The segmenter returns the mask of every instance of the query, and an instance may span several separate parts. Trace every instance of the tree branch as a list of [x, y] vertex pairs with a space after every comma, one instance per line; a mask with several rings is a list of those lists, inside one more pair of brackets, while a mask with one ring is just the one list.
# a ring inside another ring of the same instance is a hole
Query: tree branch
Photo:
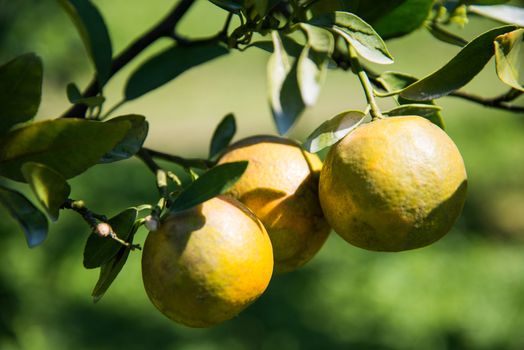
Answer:
[[485, 106], [490, 107], [513, 112], [524, 112], [524, 106], [513, 105], [509, 103], [518, 97], [523, 94], [523, 92], [513, 89], [512, 88], [509, 92], [493, 98], [487, 98], [465, 92], [461, 91], [456, 91], [449, 94], [449, 96], [461, 98]]
[[[168, 15], [156, 25], [132, 43], [117, 56], [113, 60], [110, 75], [112, 77], [129, 62], [150, 45], [158, 39], [162, 37], [171, 37], [177, 24], [187, 12], [196, 0], [181, 0]], [[80, 104], [76, 104], [66, 111], [62, 117], [69, 118], [84, 118], [88, 106]], [[81, 96], [86, 97], [96, 96], [100, 91], [98, 83], [95, 77], [90, 83]]]

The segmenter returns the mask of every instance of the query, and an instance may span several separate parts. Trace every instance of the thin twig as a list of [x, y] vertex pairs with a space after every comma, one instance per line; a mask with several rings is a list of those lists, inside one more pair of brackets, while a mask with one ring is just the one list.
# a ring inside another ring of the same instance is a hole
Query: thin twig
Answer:
[[[195, 0], [181, 0], [166, 17], [148, 31], [141, 36], [132, 43], [113, 60], [110, 75], [112, 77], [140, 53], [158, 39], [164, 37], [171, 37], [178, 23], [190, 8], [194, 4]], [[88, 106], [80, 104], [76, 104], [66, 111], [62, 117], [69, 118], [84, 118]], [[83, 93], [82, 97], [89, 97], [97, 95], [100, 91], [98, 82], [95, 77], [90, 83]]]
[[177, 164], [185, 168], [196, 168], [205, 170], [213, 166], [213, 162], [206, 159], [194, 158], [185, 158], [146, 148], [142, 149], [146, 151], [153, 157], [169, 161]]
[[456, 97], [470, 101], [485, 106], [513, 112], [524, 112], [524, 106], [513, 105], [509, 103], [515, 99], [522, 94], [522, 92], [514, 93], [512, 89], [510, 94], [507, 93], [493, 98], [487, 98], [476, 95], [462, 91], [456, 91], [449, 94], [449, 96]]

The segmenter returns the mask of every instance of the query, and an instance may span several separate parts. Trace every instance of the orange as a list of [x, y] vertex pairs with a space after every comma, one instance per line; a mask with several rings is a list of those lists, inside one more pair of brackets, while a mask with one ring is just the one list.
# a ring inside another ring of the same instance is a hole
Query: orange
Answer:
[[321, 205], [329, 223], [336, 232], [351, 244], [366, 249], [380, 251], [401, 251], [425, 246], [438, 240], [449, 231], [460, 214], [466, 197], [467, 177], [463, 160], [456, 146], [444, 131], [423, 118], [415, 116], [403, 116], [377, 120], [360, 126], [333, 146], [328, 153], [320, 178], [319, 193]]
[[273, 259], [271, 243], [266, 231], [260, 222], [249, 210], [236, 200], [221, 196], [209, 200], [194, 208], [167, 216], [162, 222], [158, 231], [150, 232], [145, 243], [142, 258], [142, 272], [145, 289], [151, 301], [164, 315], [177, 322], [192, 327], [207, 327], [218, 324], [234, 317], [260, 296], [268, 286], [273, 270]]
[[219, 163], [247, 160], [249, 164], [246, 171], [230, 190], [229, 194], [241, 201], [257, 215], [267, 230], [273, 246], [275, 265], [275, 272], [285, 272], [293, 270], [305, 264], [317, 253], [324, 243], [330, 231], [330, 227], [325, 220], [318, 199], [318, 179], [322, 164], [318, 157], [303, 150], [297, 143], [287, 139], [273, 136], [253, 136], [240, 141], [232, 145], [220, 159]]

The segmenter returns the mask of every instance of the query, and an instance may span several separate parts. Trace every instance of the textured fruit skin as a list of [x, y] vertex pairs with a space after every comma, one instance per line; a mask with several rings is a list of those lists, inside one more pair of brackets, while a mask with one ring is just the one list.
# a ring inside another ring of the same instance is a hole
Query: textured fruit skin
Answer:
[[249, 164], [246, 171], [230, 190], [230, 194], [242, 202], [256, 214], [267, 230], [273, 246], [276, 272], [288, 272], [305, 264], [317, 253], [327, 239], [330, 229], [323, 215], [318, 198], [318, 178], [323, 164], [317, 156], [304, 151], [298, 144], [288, 139], [272, 136], [254, 136], [242, 140], [232, 145], [220, 159], [219, 163], [247, 160]]
[[234, 317], [262, 294], [268, 285], [273, 272], [273, 259], [271, 243], [266, 231], [258, 219], [244, 206], [234, 199], [221, 196], [211, 199], [196, 207], [176, 214], [171, 214], [163, 220], [159, 230], [148, 234], [142, 256], [142, 273], [145, 289], [151, 301], [161, 312], [174, 321], [192, 327], [209, 327]]
[[415, 116], [405, 116], [382, 119], [360, 126], [332, 147], [327, 155], [320, 178], [319, 189], [320, 201], [325, 215], [332, 228], [349, 243], [362, 248], [379, 251], [401, 251], [425, 246], [438, 240], [449, 231], [460, 214], [466, 197], [467, 177], [463, 160], [456, 146], [444, 131], [423, 118]]

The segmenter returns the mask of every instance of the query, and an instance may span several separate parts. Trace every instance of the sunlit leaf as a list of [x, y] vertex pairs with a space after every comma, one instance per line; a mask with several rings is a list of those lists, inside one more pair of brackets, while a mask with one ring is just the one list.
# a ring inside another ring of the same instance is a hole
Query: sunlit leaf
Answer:
[[144, 116], [138, 115], [124, 115], [108, 120], [107, 123], [119, 123], [127, 121], [131, 126], [124, 137], [111, 151], [107, 153], [100, 159], [100, 163], [109, 163], [126, 159], [136, 154], [142, 146], [148, 134], [149, 125]]
[[524, 26], [524, 8], [515, 6], [507, 5], [498, 5], [494, 6], [469, 6], [468, 11], [475, 14], [490, 18], [503, 23], [514, 24], [521, 26]]
[[434, 73], [414, 83], [401, 92], [401, 96], [408, 99], [417, 101], [437, 99], [450, 93], [465, 85], [479, 73], [493, 55], [493, 40], [500, 35], [516, 29], [514, 26], [504, 26], [487, 31], [476, 38], [469, 43], [453, 58], [444, 66]]
[[210, 145], [209, 158], [213, 160], [215, 159], [226, 149], [233, 137], [236, 132], [236, 123], [235, 118], [233, 114], [229, 114], [224, 117], [216, 128], [212, 137]]
[[42, 164], [31, 162], [23, 164], [21, 171], [24, 177], [39, 201], [46, 210], [51, 219], [54, 221], [58, 220], [60, 206], [68, 199], [70, 192], [70, 187], [62, 175], [54, 170]]
[[223, 46], [219, 44], [209, 44], [207, 45], [191, 46], [187, 47], [181, 46], [175, 46], [164, 51], [151, 58], [141, 65], [131, 75], [126, 84], [125, 91], [125, 96], [126, 100], [130, 100], [135, 99], [167, 83], [188, 70], [197, 66], [205, 63], [228, 53], [228, 50]]
[[357, 16], [351, 13], [337, 11], [336, 13], [325, 14], [312, 19], [309, 23], [318, 26], [322, 26], [330, 29], [335, 33], [343, 37], [349, 44], [353, 46], [359, 55], [372, 62], [382, 64], [388, 64], [393, 63], [393, 59], [381, 37], [375, 31], [370, 25]]
[[[85, 268], [89, 269], [99, 267], [110, 262], [110, 260], [116, 256], [119, 251], [123, 246], [118, 242], [108, 237], [101, 237], [92, 232], [89, 236], [84, 249], [84, 255], [83, 264]], [[138, 212], [136, 208], [129, 208], [108, 220], [108, 223], [111, 227], [114, 233], [121, 239], [127, 242], [136, 231], [135, 222]]]
[[310, 134], [304, 143], [303, 147], [311, 153], [315, 153], [321, 151], [321, 150], [334, 144], [360, 125], [365, 118], [365, 114], [360, 111], [351, 111], [343, 112], [328, 120], [323, 123], [315, 130]]
[[248, 162], [246, 161], [226, 163], [217, 166], [209, 170], [200, 176], [178, 195], [171, 207], [170, 210], [174, 212], [182, 211], [191, 208], [227, 191], [241, 176], [247, 168]]
[[43, 164], [55, 170], [67, 179], [78, 175], [97, 163], [102, 156], [114, 148], [116, 144], [122, 140], [127, 133], [131, 125], [128, 121], [110, 123], [70, 118], [64, 118], [33, 123], [24, 127], [13, 130], [0, 139], [0, 174], [14, 180], [24, 182], [25, 179], [21, 171], [22, 165], [27, 162], [34, 162]]
[[524, 91], [524, 42], [524, 29], [520, 29], [504, 34], [497, 37], [494, 42], [495, 46], [495, 54], [497, 74], [501, 81], [518, 90]]
[[103, 86], [110, 77], [112, 65], [112, 46], [108, 31], [103, 18], [99, 11], [90, 0], [59, 0], [59, 2], [71, 18], [78, 30], [90, 57], [97, 71], [98, 85]]
[[41, 58], [31, 53], [18, 57], [8, 62], [0, 67], [0, 134], [4, 134], [15, 125], [29, 120], [37, 113], [41, 97], [42, 80], [43, 70]]
[[405, 105], [400, 105], [390, 110], [382, 113], [389, 116], [399, 116], [416, 115], [424, 117], [432, 114], [441, 110], [441, 107], [435, 105], [427, 104], [403, 104]]
[[32, 204], [23, 194], [16, 191], [0, 185], [0, 202], [18, 222], [24, 231], [27, 243], [30, 248], [35, 247], [43, 242], [47, 236], [48, 228], [48, 223], [45, 215]]

